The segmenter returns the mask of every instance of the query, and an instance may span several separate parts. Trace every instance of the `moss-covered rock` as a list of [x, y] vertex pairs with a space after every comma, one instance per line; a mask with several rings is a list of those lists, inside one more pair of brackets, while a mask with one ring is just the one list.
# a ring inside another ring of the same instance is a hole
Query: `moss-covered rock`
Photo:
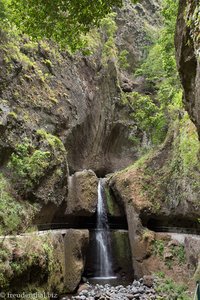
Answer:
[[64, 268], [64, 243], [62, 234], [56, 233], [47, 233], [42, 235], [34, 234], [28, 234], [24, 236], [17, 236], [7, 237], [1, 240], [0, 264], [1, 274], [0, 286], [1, 290], [12, 292], [34, 291], [34, 289], [41, 288], [45, 291], [56, 291], [60, 293], [65, 292], [64, 275], [65, 277]]
[[41, 233], [43, 234], [34, 233], [18, 236], [8, 236], [4, 238], [1, 238], [0, 263], [0, 290], [6, 292], [41, 292], [62, 294], [68, 292], [72, 292], [77, 288], [81, 278], [84, 267], [84, 263], [89, 234], [87, 230], [83, 231], [73, 230], [62, 230], [64, 231], [51, 232]]
[[113, 266], [116, 272], [121, 274], [122, 276], [126, 276], [127, 279], [130, 278], [130, 281], [134, 276], [134, 272], [132, 268], [132, 258], [128, 233], [128, 231], [122, 230], [113, 230], [111, 233], [111, 237], [112, 247], [114, 262]]
[[77, 216], [90, 216], [94, 214], [96, 210], [97, 205], [98, 193], [97, 195], [98, 185], [98, 179], [94, 172], [91, 170], [86, 170], [78, 172], [77, 172], [69, 178], [69, 191], [67, 199], [67, 202], [66, 215]]
[[119, 203], [116, 202], [116, 198], [115, 200], [111, 193], [109, 187], [105, 185], [105, 197], [107, 205], [107, 210], [108, 216], [113, 217], [119, 217], [124, 216], [124, 212], [123, 207], [120, 206]]
[[82, 276], [84, 270], [86, 254], [89, 241], [89, 231], [87, 230], [76, 230], [70, 229], [66, 235], [65, 238], [65, 287], [68, 293], [71, 292], [75, 291], [81, 280], [81, 276]]

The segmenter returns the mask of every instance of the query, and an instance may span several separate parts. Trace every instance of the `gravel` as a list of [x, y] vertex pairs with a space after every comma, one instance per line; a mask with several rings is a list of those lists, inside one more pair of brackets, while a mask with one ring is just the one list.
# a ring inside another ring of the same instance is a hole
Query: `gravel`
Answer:
[[87, 285], [87, 289], [84, 289], [76, 295], [71, 297], [71, 299], [76, 300], [132, 300], [136, 299], [143, 300], [157, 299], [156, 294], [156, 292], [154, 288], [155, 285], [153, 281], [151, 288], [143, 283], [146, 280], [140, 279], [139, 281], [135, 280], [130, 284], [126, 287], [121, 285], [115, 286], [108, 284], [103, 285], [99, 284], [93, 285], [88, 283]]

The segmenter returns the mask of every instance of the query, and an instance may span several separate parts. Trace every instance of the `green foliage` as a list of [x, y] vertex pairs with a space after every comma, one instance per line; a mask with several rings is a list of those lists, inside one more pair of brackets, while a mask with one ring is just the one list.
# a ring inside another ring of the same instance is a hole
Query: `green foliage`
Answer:
[[32, 188], [34, 184], [38, 183], [40, 178], [44, 175], [46, 169], [48, 168], [51, 154], [49, 151], [43, 151], [34, 149], [34, 148], [30, 140], [26, 139], [25, 140], [23, 144], [19, 144], [17, 145], [15, 153], [12, 154], [9, 164], [9, 168], [13, 171], [13, 174], [15, 178], [19, 185], [21, 185], [23, 189]]
[[182, 95], [181, 90], [181, 86], [179, 80], [178, 72], [177, 72], [175, 55], [174, 38], [177, 11], [178, 7], [178, 0], [164, 0], [162, 3], [162, 13], [164, 25], [158, 34], [158, 38], [153, 46], [149, 49], [149, 53], [147, 57], [140, 67], [136, 72], [136, 75], [144, 75], [150, 87], [156, 91], [155, 101], [166, 116], [170, 122], [170, 118], [174, 118], [174, 114], [178, 115], [178, 111], [182, 108], [182, 103], [181, 99]]
[[111, 12], [113, 6], [122, 6], [122, 0], [99, 0], [93, 1], [87, 0], [81, 1], [75, 0], [71, 1], [67, 0], [50, 1], [42, 0], [9, 0], [10, 3], [8, 13], [9, 18], [14, 23], [24, 32], [28, 34], [34, 38], [39, 39], [44, 37], [53, 39], [58, 42], [63, 46], [69, 45], [73, 51], [83, 46], [80, 36], [86, 33], [94, 26], [98, 26], [101, 19]]
[[177, 258], [178, 262], [180, 265], [185, 263], [186, 259], [185, 248], [183, 245], [178, 245], [180, 246], [172, 246], [170, 250], [173, 256], [173, 257]]
[[127, 56], [129, 52], [127, 50], [123, 50], [119, 53], [118, 58], [118, 62], [121, 69], [127, 69], [129, 66], [128, 59], [127, 61]]
[[123, 103], [127, 105], [127, 103], [133, 112], [130, 116], [131, 116], [136, 123], [138, 128], [139, 129], [147, 134], [149, 138], [151, 138], [152, 141], [154, 145], [156, 145], [163, 141], [166, 135], [166, 118], [161, 108], [156, 105], [153, 101], [150, 96], [146, 95], [143, 95], [137, 92], [133, 92], [128, 94], [129, 95], [124, 94], [122, 99]]
[[101, 28], [105, 35], [105, 40], [107, 40], [103, 43], [102, 58], [102, 63], [105, 64], [109, 61], [107, 60], [113, 60], [117, 61], [118, 50], [115, 44], [115, 35], [117, 28], [116, 22], [115, 21], [116, 13], [111, 13], [101, 21]]
[[200, 143], [199, 145], [198, 135], [195, 127], [191, 122], [187, 113], [185, 113], [180, 123], [179, 135], [176, 138], [174, 142], [174, 149], [171, 163], [171, 167], [174, 174], [174, 176], [187, 176], [191, 177], [191, 176], [195, 175], [194, 170], [200, 172], [200, 163], [199, 159]]
[[[173, 265], [178, 263], [180, 265], [184, 264], [186, 262], [185, 247], [182, 245], [170, 245], [172, 246], [166, 245], [166, 243], [162, 240], [154, 240], [153, 243], [153, 254], [160, 257], [163, 261], [164, 260], [166, 267], [167, 265], [169, 269], [172, 269]], [[165, 259], [164, 258], [164, 251], [166, 247], [167, 251], [168, 252], [170, 253], [170, 256]]]

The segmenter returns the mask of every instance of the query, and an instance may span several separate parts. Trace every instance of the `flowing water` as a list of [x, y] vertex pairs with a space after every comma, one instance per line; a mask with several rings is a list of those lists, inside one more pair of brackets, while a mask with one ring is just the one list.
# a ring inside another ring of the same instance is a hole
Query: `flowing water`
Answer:
[[106, 207], [103, 196], [103, 190], [102, 181], [100, 178], [98, 186], [98, 195], [97, 216], [97, 225], [95, 237], [96, 239], [97, 251], [96, 256], [97, 254], [97, 262], [98, 268], [95, 275], [96, 278], [104, 279], [109, 278], [115, 278], [114, 275], [112, 267], [111, 243], [109, 226]]

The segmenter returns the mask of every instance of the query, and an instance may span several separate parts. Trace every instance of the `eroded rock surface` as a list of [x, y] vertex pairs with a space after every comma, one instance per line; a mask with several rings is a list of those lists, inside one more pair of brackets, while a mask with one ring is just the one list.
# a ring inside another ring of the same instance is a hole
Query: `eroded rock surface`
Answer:
[[200, 136], [200, 69], [200, 51], [199, 28], [199, 5], [198, 1], [187, 0], [181, 0], [179, 5], [179, 9], [175, 43], [176, 41], [176, 47], [177, 63], [182, 83], [184, 90], [184, 98], [185, 106], [188, 111], [191, 118], [196, 125]]

